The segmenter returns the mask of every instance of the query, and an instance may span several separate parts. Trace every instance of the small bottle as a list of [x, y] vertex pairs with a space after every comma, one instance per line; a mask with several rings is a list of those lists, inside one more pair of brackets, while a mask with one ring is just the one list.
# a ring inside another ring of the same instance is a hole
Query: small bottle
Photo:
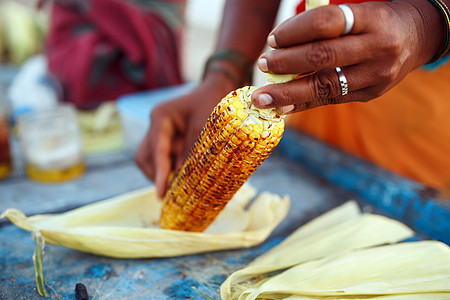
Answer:
[[[4, 178], [10, 174], [12, 169], [12, 163], [9, 142], [9, 133], [8, 118], [6, 112], [6, 108], [4, 104], [4, 99], [0, 99], [0, 180]], [[0, 97], [2, 97], [3, 93], [0, 93]]]
[[75, 110], [71, 105], [66, 104], [32, 111], [20, 116], [18, 120], [18, 126], [20, 141], [24, 155], [26, 172], [29, 178], [37, 181], [46, 182], [60, 182], [70, 180], [76, 178], [85, 172], [85, 168], [80, 133]]

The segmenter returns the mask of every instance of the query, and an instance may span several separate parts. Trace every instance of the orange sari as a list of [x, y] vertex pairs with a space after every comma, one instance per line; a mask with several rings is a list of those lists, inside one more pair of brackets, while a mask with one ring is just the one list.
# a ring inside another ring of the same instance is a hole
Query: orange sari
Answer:
[[412, 72], [397, 86], [381, 97], [366, 103], [351, 103], [321, 107], [293, 115], [288, 120], [288, 126], [295, 128], [320, 139], [345, 151], [372, 162], [393, 172], [439, 189], [449, 194], [450, 190], [450, 63], [432, 72], [421, 69]]

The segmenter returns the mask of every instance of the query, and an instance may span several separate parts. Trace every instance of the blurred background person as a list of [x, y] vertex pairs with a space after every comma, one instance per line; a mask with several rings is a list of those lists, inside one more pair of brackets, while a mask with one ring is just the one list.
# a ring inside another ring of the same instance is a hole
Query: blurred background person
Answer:
[[158, 88], [182, 83], [180, 55], [184, 20], [185, 0], [132, 0], [128, 1], [114, 0], [58, 0], [52, 2], [50, 14], [50, 27], [46, 47], [49, 71], [60, 83], [63, 89], [64, 99], [83, 109], [96, 107], [103, 101], [115, 100], [119, 96], [127, 93]]

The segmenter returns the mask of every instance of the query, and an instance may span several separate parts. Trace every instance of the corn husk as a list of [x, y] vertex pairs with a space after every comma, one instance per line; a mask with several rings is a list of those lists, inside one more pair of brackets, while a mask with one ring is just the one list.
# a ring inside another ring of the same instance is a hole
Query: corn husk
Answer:
[[321, 6], [328, 5], [330, 1], [328, 0], [305, 0], [305, 10], [308, 10], [316, 8]]
[[50, 215], [38, 215], [27, 217], [20, 211], [13, 209], [6, 210], [1, 216], [8, 219], [17, 226], [28, 231], [39, 231], [46, 243], [54, 244], [98, 255], [121, 258], [170, 257], [218, 250], [250, 247], [263, 242], [273, 230], [286, 215], [289, 207], [289, 200], [287, 196], [282, 198], [274, 194], [262, 193], [246, 208], [251, 199], [255, 196], [256, 190], [246, 183], [229, 203], [213, 224], [204, 233], [199, 233], [159, 229], [159, 222], [161, 202], [156, 195], [156, 190], [152, 187], [130, 192], [113, 198], [79, 208], [62, 214]]
[[424, 294], [402, 294], [394, 295], [372, 296], [351, 296], [325, 297], [303, 296], [295, 295], [284, 298], [286, 297], [276, 299], [297, 300], [345, 300], [354, 299], [352, 300], [358, 299], [365, 300], [363, 299], [384, 300], [424, 300], [426, 296], [426, 300], [448, 300], [449, 296], [448, 293], [428, 293]]
[[421, 241], [389, 245], [339, 254], [300, 264], [272, 277], [256, 288], [247, 289], [240, 295], [239, 299], [278, 299], [291, 295], [325, 297], [338, 297], [338, 299], [347, 299], [344, 297], [363, 297], [371, 299], [377, 296], [389, 296], [393, 299], [411, 299], [411, 294], [421, 295], [423, 299], [429, 299], [428, 294], [438, 297], [446, 295], [448, 300], [450, 296], [450, 248], [441, 242], [433, 241]]
[[369, 214], [361, 214], [356, 204], [350, 201], [302, 226], [277, 246], [253, 261], [246, 267], [230, 275], [221, 287], [221, 299], [378, 299], [382, 300], [415, 299], [450, 299], [450, 248], [445, 244], [435, 241], [412, 242], [390, 245], [413, 236], [413, 232], [403, 224], [385, 217]]
[[77, 110], [77, 119], [79, 124], [83, 146], [84, 153], [89, 155], [94, 154], [98, 154], [112, 152], [122, 149], [125, 145], [125, 137], [120, 118], [115, 103], [109, 102], [104, 102], [94, 110]]
[[2, 23], [3, 34], [1, 43], [3, 44], [4, 50], [6, 50], [10, 63], [19, 65], [23, 63], [26, 59], [32, 55], [40, 52], [41, 48], [41, 37], [35, 25], [35, 14], [29, 7], [18, 1], [0, 1], [0, 19]]
[[33, 256], [33, 261], [35, 273], [35, 278], [38, 291], [41, 296], [50, 297], [48, 293], [45, 288], [44, 280], [43, 267], [43, 261], [45, 242], [42, 236], [39, 232], [33, 232], [33, 238], [35, 241], [35, 250]]
[[343, 205], [315, 219], [298, 229], [277, 246], [256, 259], [245, 268], [230, 275], [221, 287], [221, 295], [223, 299], [235, 299], [248, 287], [255, 287], [268, 278], [268, 273], [282, 270], [308, 261], [325, 257], [333, 254], [346, 252], [356, 249], [367, 248], [372, 246], [398, 242], [412, 236], [413, 232], [407, 227], [401, 223], [382, 216], [361, 213], [355, 201], [349, 201]]

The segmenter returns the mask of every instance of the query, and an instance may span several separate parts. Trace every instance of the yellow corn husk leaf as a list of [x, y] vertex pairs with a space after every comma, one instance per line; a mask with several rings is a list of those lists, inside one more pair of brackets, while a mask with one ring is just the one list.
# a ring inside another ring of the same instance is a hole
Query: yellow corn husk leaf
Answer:
[[322, 6], [329, 5], [330, 0], [305, 0], [305, 10], [308, 10], [316, 8]]
[[84, 154], [95, 154], [113, 152], [122, 149], [125, 145], [125, 136], [121, 121], [115, 103], [109, 102], [105, 102], [94, 110], [89, 110], [77, 111], [77, 118], [80, 128], [83, 147]]
[[42, 236], [38, 231], [34, 231], [32, 234], [36, 244], [35, 249], [33, 256], [33, 260], [35, 272], [35, 277], [38, 290], [38, 291], [41, 296], [50, 297], [45, 288], [43, 270], [43, 261], [45, 242]]
[[157, 198], [155, 189], [151, 187], [131, 192], [61, 214], [49, 215], [38, 215], [27, 217], [19, 211], [14, 209], [8, 209], [1, 215], [8, 219], [17, 226], [28, 231], [39, 231], [44, 238], [46, 243], [55, 244], [90, 253], [104, 256], [122, 258], [169, 257], [219, 250], [250, 247], [263, 242], [272, 231], [286, 215], [289, 207], [289, 200], [287, 196], [282, 198], [274, 194], [263, 193], [254, 199], [249, 208], [244, 209], [255, 194], [254, 188], [246, 183], [225, 208], [223, 212], [206, 232], [198, 233], [159, 229], [159, 222], [161, 207], [161, 200]]
[[312, 260], [322, 258], [337, 253], [342, 253], [356, 249], [364, 248], [389, 243], [394, 243], [410, 237], [414, 234], [410, 229], [401, 223], [382, 216], [361, 213], [355, 201], [350, 201], [330, 211], [299, 228], [281, 243], [263, 255], [257, 258], [245, 268], [230, 275], [221, 287], [221, 295], [223, 299], [235, 299], [246, 287], [256, 287], [267, 279], [267, 273], [283, 270], [292, 266]]
[[450, 248], [441, 242], [433, 241], [422, 241], [396, 244], [333, 255], [317, 260], [306, 262], [293, 267], [269, 279], [256, 288], [249, 288], [241, 294], [239, 299], [277, 299], [281, 296], [287, 297], [291, 295], [325, 297], [338, 297], [342, 298], [346, 296], [361, 297], [370, 297], [396, 295], [404, 295], [406, 300], [412, 294], [421, 294], [422, 299], [428, 299], [426, 294], [446, 294], [450, 299]]
[[8, 54], [10, 62], [14, 64], [21, 64], [30, 56], [39, 52], [41, 42], [37, 31], [35, 27], [33, 11], [25, 5], [17, 1], [9, 1], [0, 2], [0, 18], [3, 22], [4, 37], [4, 41]]
[[275, 299], [298, 300], [345, 300], [358, 299], [362, 300], [366, 299], [381, 300], [437, 300], [449, 300], [449, 293], [427, 293], [425, 294], [402, 294], [394, 295], [372, 296], [363, 295], [357, 296], [348, 296], [326, 297], [304, 296], [295, 295], [287, 297], [283, 296], [281, 298], [272, 298]]
[[295, 79], [300, 74], [278, 74], [268, 73], [267, 72], [265, 85], [282, 83], [286, 83]]

